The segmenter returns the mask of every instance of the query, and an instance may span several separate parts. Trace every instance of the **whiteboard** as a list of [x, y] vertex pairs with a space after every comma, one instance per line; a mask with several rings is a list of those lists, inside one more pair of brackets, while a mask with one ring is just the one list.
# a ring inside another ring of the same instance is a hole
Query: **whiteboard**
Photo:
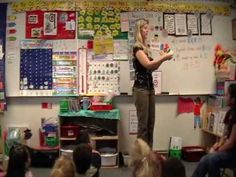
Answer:
[[[231, 16], [214, 16], [212, 20], [212, 35], [194, 35], [190, 37], [185, 36], [183, 37], [166, 36], [162, 34], [162, 31], [156, 31], [151, 29], [157, 26], [164, 24], [159, 22], [163, 20], [161, 13], [151, 12], [133, 12], [128, 16], [134, 18], [131, 22], [131, 24], [134, 24], [135, 19], [142, 18], [148, 19], [150, 25], [151, 30], [149, 32], [149, 42], [151, 41], [155, 34], [158, 34], [158, 40], [162, 43], [169, 43], [174, 53], [174, 56], [172, 60], [163, 63], [158, 70], [162, 72], [162, 92], [167, 92], [174, 95], [203, 94], [215, 94], [215, 72], [213, 64], [214, 58], [214, 49], [216, 44], [219, 43], [221, 44], [223, 48], [228, 49], [236, 48], [236, 41], [232, 41], [232, 24], [231, 20], [236, 15], [233, 12]], [[123, 83], [121, 79], [121, 88], [125, 90], [129, 89], [128, 93], [131, 94], [132, 86], [127, 86], [128, 81], [124, 82]], [[153, 59], [158, 59], [158, 52], [154, 50], [151, 50]], [[127, 80], [128, 72], [121, 72], [121, 78], [125, 78]], [[126, 66], [129, 65], [127, 61]]]
[[[190, 37], [183, 37], [165, 36], [161, 30], [156, 31], [154, 30], [155, 26], [163, 26], [162, 12], [130, 12], [129, 15], [130, 25], [131, 23], [130, 29], [134, 25], [134, 21], [139, 18], [145, 18], [149, 20], [151, 28], [149, 35], [149, 41], [151, 41], [154, 35], [158, 32], [158, 40], [162, 43], [169, 43], [174, 53], [174, 59], [163, 63], [158, 70], [162, 72], [162, 86], [161, 90], [164, 92], [168, 92], [171, 94], [211, 94], [215, 93], [215, 77], [213, 64], [214, 56], [214, 48], [217, 43], [219, 43], [225, 48], [232, 48], [236, 46], [236, 41], [232, 41], [232, 24], [231, 20], [236, 16], [234, 11], [231, 16], [214, 16], [212, 22], [212, 36], [203, 35], [198, 35]], [[7, 96], [23, 96], [19, 89], [20, 57], [20, 40], [24, 39], [25, 33], [25, 13], [14, 14], [16, 17], [15, 21], [16, 27], [16, 41], [7, 41], [6, 48], [6, 92]], [[120, 93], [131, 95], [133, 82], [130, 77], [131, 73], [131, 66], [130, 62], [132, 58], [127, 61], [120, 61]], [[61, 41], [57, 40], [54, 41], [55, 50], [76, 50], [82, 45], [86, 45], [86, 42], [82, 43], [76, 40], [65, 40]], [[152, 50], [152, 57], [157, 60], [158, 57], [158, 52]], [[132, 46], [132, 36], [129, 36], [129, 46]], [[50, 92], [44, 91], [46, 92], [41, 95], [50, 96]], [[11, 9], [8, 10], [8, 15], [11, 15]]]

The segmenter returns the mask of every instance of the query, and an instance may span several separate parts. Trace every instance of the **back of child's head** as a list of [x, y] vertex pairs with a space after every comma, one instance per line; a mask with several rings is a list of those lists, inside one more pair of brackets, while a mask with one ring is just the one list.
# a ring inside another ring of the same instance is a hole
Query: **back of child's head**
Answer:
[[87, 143], [88, 145], [90, 143], [90, 139], [88, 131], [84, 130], [82, 132], [81, 130], [77, 138], [77, 144]]
[[143, 140], [139, 138], [135, 140], [131, 147], [130, 153], [131, 157], [131, 165], [134, 165], [136, 162], [141, 160], [151, 152], [151, 149], [147, 143]]
[[145, 141], [141, 139], [136, 139], [133, 145], [132, 144], [130, 155], [131, 153], [131, 165], [134, 167], [133, 172], [133, 177], [160, 177], [161, 175], [161, 164], [160, 160], [157, 155], [153, 152], [152, 153], [151, 149]]
[[52, 170], [50, 177], [75, 177], [75, 167], [73, 161], [70, 157], [62, 155], [62, 156], [59, 157], [55, 163]]
[[181, 161], [182, 160], [180, 160], [176, 158], [170, 158], [163, 162], [162, 167], [162, 177], [186, 177], [185, 171], [185, 167]]
[[8, 164], [7, 173], [6, 177], [24, 177], [29, 167], [30, 159], [30, 155], [28, 150], [26, 146], [24, 145], [19, 144], [17, 145], [13, 145], [10, 150], [9, 153], [9, 160]]
[[82, 143], [84, 144], [79, 144], [75, 149], [73, 152], [73, 158], [77, 173], [81, 174], [85, 174], [86, 172], [90, 167], [92, 159], [92, 148], [86, 143]]
[[151, 152], [149, 154], [139, 161], [138, 160], [134, 166], [133, 173], [133, 177], [161, 177], [161, 164], [155, 153]]

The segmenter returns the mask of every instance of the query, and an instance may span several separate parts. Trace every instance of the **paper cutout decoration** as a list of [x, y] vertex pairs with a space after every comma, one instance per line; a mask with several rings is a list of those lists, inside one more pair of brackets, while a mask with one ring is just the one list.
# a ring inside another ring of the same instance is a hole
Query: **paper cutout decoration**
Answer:
[[76, 13], [72, 11], [56, 11], [46, 12], [38, 10], [39, 11], [32, 11], [26, 12], [26, 38], [48, 39], [75, 39], [75, 27]]
[[179, 97], [178, 100], [178, 114], [184, 113], [188, 113], [193, 112], [194, 105], [192, 104], [194, 104], [192, 99], [191, 98], [187, 98]]

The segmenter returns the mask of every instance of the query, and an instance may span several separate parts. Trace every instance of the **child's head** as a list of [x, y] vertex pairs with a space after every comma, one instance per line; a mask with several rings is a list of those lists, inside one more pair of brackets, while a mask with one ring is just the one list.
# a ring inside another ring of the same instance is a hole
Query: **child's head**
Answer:
[[153, 152], [151, 150], [147, 143], [141, 139], [137, 139], [132, 146], [131, 151], [131, 164], [134, 168], [133, 173], [133, 177], [160, 177], [161, 175], [161, 164], [160, 160], [157, 155]]
[[133, 175], [133, 177], [161, 177], [161, 165], [160, 161], [154, 152], [150, 152], [150, 154], [149, 154], [139, 161], [138, 160], [134, 166]]
[[229, 106], [236, 108], [236, 84], [230, 84], [228, 88], [228, 91], [226, 93], [226, 101]]
[[24, 177], [27, 170], [28, 170], [30, 163], [30, 155], [28, 150], [26, 146], [24, 145], [18, 144], [20, 145], [15, 145], [11, 147], [9, 154], [9, 159], [7, 171], [7, 177]]
[[135, 165], [136, 162], [141, 160], [151, 152], [151, 149], [148, 145], [144, 140], [138, 138], [138, 139], [135, 140], [131, 148], [130, 154], [131, 156], [131, 165]]
[[73, 158], [77, 173], [81, 174], [85, 174], [86, 172], [90, 167], [92, 159], [92, 148], [86, 143], [82, 143], [84, 144], [79, 144], [75, 149], [73, 152]]
[[185, 168], [183, 164], [180, 159], [175, 158], [172, 158], [165, 160], [162, 166], [162, 177], [186, 177], [185, 170]]
[[62, 156], [59, 157], [55, 163], [52, 170], [50, 177], [75, 177], [75, 167], [73, 161], [70, 157], [62, 155]]
[[88, 145], [90, 142], [90, 138], [88, 132], [85, 130], [84, 130], [80, 132], [77, 138], [77, 144], [87, 143]]

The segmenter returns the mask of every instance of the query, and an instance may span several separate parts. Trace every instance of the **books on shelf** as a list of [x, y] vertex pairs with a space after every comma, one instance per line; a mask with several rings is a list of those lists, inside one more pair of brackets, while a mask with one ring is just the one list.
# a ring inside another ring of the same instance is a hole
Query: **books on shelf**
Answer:
[[221, 110], [223, 111], [214, 112], [210, 112], [208, 115], [208, 119], [207, 117], [208, 121], [207, 120], [208, 124], [208, 125], [204, 127], [208, 130], [213, 133], [221, 136], [222, 134], [223, 136], [224, 128], [224, 119], [226, 112], [227, 111]]

